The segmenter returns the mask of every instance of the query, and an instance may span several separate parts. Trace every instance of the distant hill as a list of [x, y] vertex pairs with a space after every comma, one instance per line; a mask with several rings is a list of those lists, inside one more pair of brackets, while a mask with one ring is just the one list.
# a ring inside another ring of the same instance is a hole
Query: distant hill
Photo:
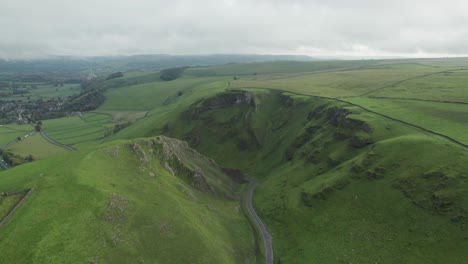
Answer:
[[116, 56], [106, 57], [53, 57], [45, 59], [19, 60], [0, 60], [0, 72], [25, 73], [67, 72], [83, 71], [93, 69], [99, 72], [109, 72], [135, 70], [157, 70], [167, 68], [185, 66], [199, 66], [220, 65], [234, 63], [245, 63], [275, 61], [307, 61], [314, 60], [310, 57], [297, 55], [233, 55], [226, 54], [210, 55], [172, 55], [157, 54], [153, 55]]

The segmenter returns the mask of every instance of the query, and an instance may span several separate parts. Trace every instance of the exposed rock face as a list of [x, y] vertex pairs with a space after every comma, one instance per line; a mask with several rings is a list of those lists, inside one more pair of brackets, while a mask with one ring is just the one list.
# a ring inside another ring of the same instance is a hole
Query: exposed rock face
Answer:
[[154, 138], [134, 142], [128, 145], [128, 148], [137, 156], [140, 163], [139, 169], [150, 177], [156, 177], [157, 173], [152, 168], [151, 163], [158, 162], [162, 167], [173, 175], [182, 179], [190, 185], [200, 191], [217, 195], [223, 195], [228, 198], [234, 198], [232, 195], [224, 193], [211, 183], [207, 176], [207, 172], [199, 166], [206, 167], [212, 169], [219, 170], [221, 174], [223, 171], [215, 161], [204, 156], [188, 146], [187, 142], [163, 136], [159, 136]]
[[361, 148], [371, 144], [373, 144], [373, 140], [369, 137], [362, 137], [354, 136], [351, 140], [351, 145], [355, 148]]
[[192, 186], [193, 187], [204, 192], [214, 193], [216, 192], [213, 186], [208, 183], [206, 178], [202, 171], [200, 170], [198, 170], [194, 172], [192, 176], [193, 177], [192, 180], [191, 184]]
[[337, 127], [343, 124], [349, 114], [351, 114], [351, 111], [347, 109], [341, 108], [332, 108], [328, 110], [328, 115], [330, 122], [333, 126]]
[[213, 109], [224, 107], [228, 107], [236, 105], [239, 105], [244, 103], [248, 105], [252, 105], [255, 101], [253, 97], [250, 93], [242, 91], [237, 92], [236, 90], [236, 92], [226, 93], [221, 94], [215, 97], [205, 100], [203, 103], [204, 106]]
[[255, 99], [250, 93], [243, 91], [233, 91], [235, 92], [224, 93], [219, 95], [215, 97], [209, 98], [202, 101], [201, 105], [193, 108], [189, 111], [184, 113], [185, 116], [191, 119], [195, 118], [195, 117], [204, 112], [216, 109], [236, 106], [245, 105], [257, 108], [256, 105]]

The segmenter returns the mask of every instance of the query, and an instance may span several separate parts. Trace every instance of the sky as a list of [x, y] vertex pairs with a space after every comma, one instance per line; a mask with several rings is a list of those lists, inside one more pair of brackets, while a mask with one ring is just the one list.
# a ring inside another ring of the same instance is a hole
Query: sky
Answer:
[[7, 59], [30, 58], [41, 58], [49, 56], [99, 56], [149, 54], [171, 54], [178, 55], [201, 54], [284, 54], [307, 55], [314, 57], [438, 57], [466, 56], [468, 52], [468, 1], [464, 0], [351, 0], [164, 0], [16, 0], [0, 0], [0, 58]]

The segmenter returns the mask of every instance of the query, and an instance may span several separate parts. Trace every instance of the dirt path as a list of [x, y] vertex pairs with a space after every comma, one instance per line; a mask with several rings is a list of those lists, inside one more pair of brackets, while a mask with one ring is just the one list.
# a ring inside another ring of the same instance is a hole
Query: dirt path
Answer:
[[255, 190], [258, 185], [258, 181], [256, 179], [248, 177], [244, 177], [250, 184], [247, 193], [246, 205], [248, 212], [251, 216], [257, 226], [258, 230], [259, 230], [264, 242], [265, 258], [265, 264], [274, 264], [274, 259], [272, 243], [272, 238], [264, 224], [261, 219], [257, 214], [253, 206], [252, 202], [253, 198], [253, 194]]

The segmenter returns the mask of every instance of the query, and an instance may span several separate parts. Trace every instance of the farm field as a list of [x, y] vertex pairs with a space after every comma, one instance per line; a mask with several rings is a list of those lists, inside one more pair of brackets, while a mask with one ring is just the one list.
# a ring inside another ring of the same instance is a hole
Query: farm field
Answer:
[[111, 116], [103, 113], [92, 113], [87, 113], [80, 117], [76, 116], [47, 120], [43, 121], [43, 129], [49, 137], [63, 144], [70, 145], [102, 140], [113, 127]]
[[442, 69], [414, 64], [407, 65], [403, 64], [390, 67], [386, 65], [376, 66], [360, 69], [342, 70], [331, 72], [305, 74], [300, 76], [273, 78], [259, 81], [253, 80], [239, 80], [231, 82], [231, 88], [235, 89], [246, 88], [266, 88], [284, 90], [311, 95], [327, 97], [336, 97], [357, 96], [371, 91], [380, 87], [388, 86], [405, 79], [436, 73]]
[[226, 80], [226, 78], [220, 77], [199, 78], [195, 77], [180, 78], [177, 82], [153, 82], [135, 85], [120, 87], [122, 88], [111, 89], [106, 92], [106, 100], [99, 110], [123, 110], [144, 111], [148, 111], [171, 103], [177, 101], [181, 94], [189, 94], [198, 86], [221, 80]]
[[460, 104], [418, 101], [393, 99], [358, 98], [348, 98], [345, 100], [355, 104], [360, 105], [368, 109], [424, 128], [450, 137], [467, 145], [468, 145], [468, 104]]
[[27, 125], [18, 125], [10, 124], [8, 125], [1, 125], [0, 128], [0, 146], [1, 146], [5, 145], [14, 141], [19, 137], [22, 137], [34, 130], [33, 126]]
[[80, 89], [79, 85], [75, 84], [65, 84], [62, 86], [56, 86], [49, 84], [46, 85], [42, 84], [37, 86], [37, 88], [33, 89], [29, 89], [29, 93], [22, 95], [11, 95], [2, 99], [9, 100], [35, 100], [41, 98], [45, 100], [52, 98], [58, 98], [56, 97], [64, 98], [71, 95], [79, 93]]
[[44, 159], [51, 156], [68, 152], [69, 151], [61, 147], [53, 144], [48, 141], [42, 137], [39, 133], [35, 133], [35, 134], [28, 137], [10, 146], [5, 150], [20, 156], [24, 157], [32, 155], [35, 160]]
[[368, 95], [374, 97], [382, 97], [414, 99], [439, 101], [458, 102], [463, 102], [468, 104], [468, 89], [466, 85], [468, 81], [468, 70], [458, 70], [456, 71], [449, 71], [421, 78], [406, 81], [402, 83], [379, 90]]
[[146, 111], [128, 110], [101, 110], [97, 111], [94, 111], [94, 113], [101, 113], [106, 115], [110, 115], [112, 118], [112, 122], [120, 123], [121, 122], [128, 122], [128, 121], [132, 122], [137, 120], [145, 116], [147, 113]]

